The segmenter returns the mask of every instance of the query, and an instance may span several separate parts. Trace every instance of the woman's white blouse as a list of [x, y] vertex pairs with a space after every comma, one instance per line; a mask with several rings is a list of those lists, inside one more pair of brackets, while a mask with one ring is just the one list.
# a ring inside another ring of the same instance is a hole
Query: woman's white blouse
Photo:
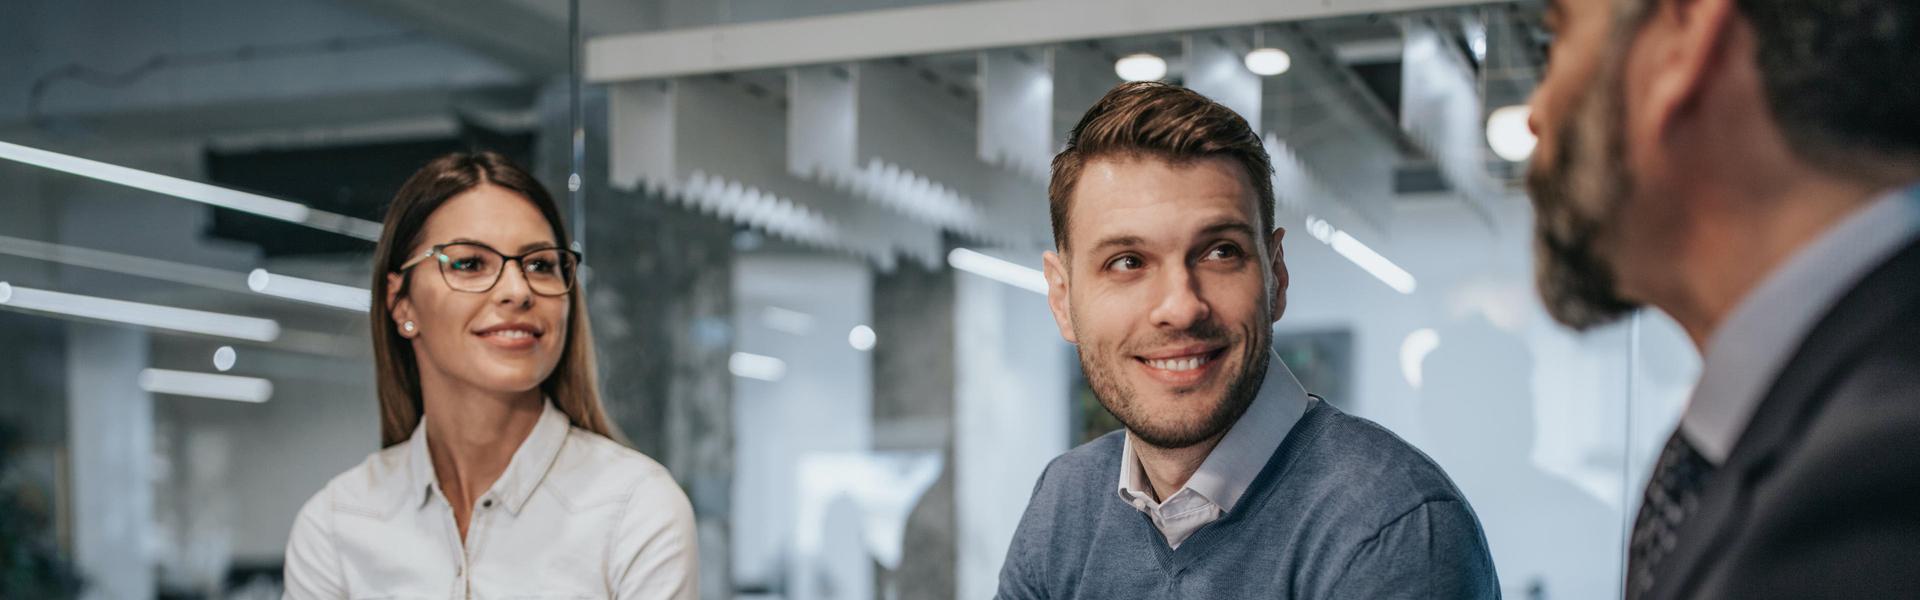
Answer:
[[440, 489], [428, 455], [424, 423], [405, 443], [386, 448], [336, 478], [304, 505], [295, 521], [285, 557], [286, 598], [479, 599], [696, 599], [697, 553], [694, 515], [685, 495], [661, 464], [597, 434], [571, 427], [566, 416], [548, 402], [532, 432], [515, 453], [503, 475], [476, 501], [463, 548], [450, 504]]

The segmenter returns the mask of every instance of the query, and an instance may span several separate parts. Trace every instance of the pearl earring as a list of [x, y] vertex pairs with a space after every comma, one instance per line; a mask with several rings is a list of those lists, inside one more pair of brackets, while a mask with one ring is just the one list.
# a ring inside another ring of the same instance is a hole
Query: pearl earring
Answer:
[[402, 325], [402, 329], [407, 332], [410, 333], [414, 332], [416, 328], [414, 322], [410, 321], [405, 321]]

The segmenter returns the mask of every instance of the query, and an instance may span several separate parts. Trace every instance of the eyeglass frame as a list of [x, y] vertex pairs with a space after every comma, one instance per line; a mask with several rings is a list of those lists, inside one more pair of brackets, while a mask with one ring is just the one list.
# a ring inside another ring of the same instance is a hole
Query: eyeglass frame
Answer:
[[548, 297], [563, 297], [569, 295], [576, 286], [578, 267], [584, 263], [584, 255], [574, 250], [557, 246], [551, 246], [529, 250], [518, 255], [508, 255], [484, 243], [475, 241], [457, 241], [433, 245], [424, 253], [402, 264], [395, 273], [404, 273], [421, 263], [438, 255], [445, 256], [444, 248], [457, 245], [475, 246], [486, 250], [501, 258], [501, 266], [495, 273], [492, 281], [486, 288], [479, 290], [464, 290], [455, 286], [448, 280], [444, 268], [448, 261], [442, 260], [437, 263], [437, 270], [442, 276], [443, 282], [453, 291], [464, 293], [488, 293], [497, 286], [505, 272], [507, 262], [517, 263], [524, 279], [526, 277], [525, 264], [523, 259], [533, 254], [551, 251], [559, 251], [563, 256], [572, 258], [572, 268], [565, 278], [566, 290], [556, 294], [548, 294], [537, 291], [529, 282], [528, 289], [533, 294]]

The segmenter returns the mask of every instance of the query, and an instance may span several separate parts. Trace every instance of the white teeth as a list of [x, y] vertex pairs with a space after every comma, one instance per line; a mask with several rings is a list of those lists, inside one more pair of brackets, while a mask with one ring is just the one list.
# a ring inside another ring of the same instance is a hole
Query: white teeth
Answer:
[[532, 333], [522, 330], [517, 330], [510, 329], [491, 332], [484, 335], [494, 337], [499, 337], [513, 339], [527, 338], [532, 336]]
[[1196, 369], [1210, 362], [1210, 358], [1206, 356], [1195, 356], [1181, 359], [1158, 359], [1145, 361], [1151, 366], [1157, 369], [1169, 371], [1187, 371]]

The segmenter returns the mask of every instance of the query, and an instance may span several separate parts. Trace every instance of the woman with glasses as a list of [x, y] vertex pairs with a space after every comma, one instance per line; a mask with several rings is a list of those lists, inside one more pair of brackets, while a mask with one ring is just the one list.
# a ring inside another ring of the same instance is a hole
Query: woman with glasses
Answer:
[[330, 482], [302, 508], [293, 527], [286, 555], [285, 578], [288, 598], [696, 598], [695, 520], [686, 496], [660, 464], [623, 445], [600, 404], [584, 295], [577, 277], [581, 256], [571, 248], [554, 200], [534, 178], [495, 153], [452, 154], [430, 162], [403, 184], [387, 214], [376, 252], [372, 320], [383, 449]]

